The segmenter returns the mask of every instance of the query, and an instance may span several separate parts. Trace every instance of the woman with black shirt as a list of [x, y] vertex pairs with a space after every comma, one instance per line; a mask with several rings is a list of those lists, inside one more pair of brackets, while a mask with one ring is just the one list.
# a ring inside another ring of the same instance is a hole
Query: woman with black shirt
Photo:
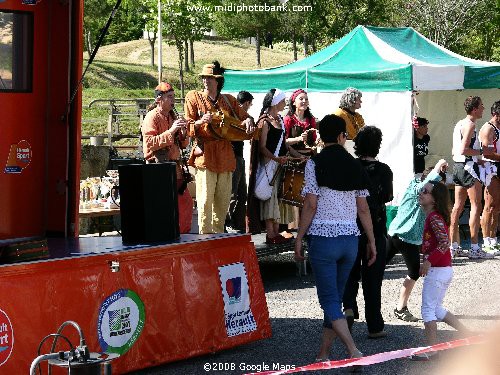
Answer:
[[366, 234], [362, 233], [359, 241], [357, 258], [352, 269], [347, 282], [343, 298], [344, 313], [350, 328], [355, 320], [359, 318], [358, 307], [356, 301], [359, 286], [359, 282], [361, 278], [365, 305], [365, 317], [368, 329], [368, 337], [373, 339], [385, 337], [384, 322], [381, 312], [381, 289], [385, 266], [386, 250], [386, 208], [385, 204], [393, 199], [393, 174], [389, 166], [376, 160], [382, 140], [382, 133], [380, 129], [374, 126], [366, 126], [360, 129], [354, 140], [354, 151], [364, 167], [369, 177], [369, 195], [367, 199], [370, 210], [377, 253], [375, 262], [369, 267], [364, 256], [367, 242]]
[[363, 355], [357, 348], [349, 331], [341, 306], [346, 282], [358, 253], [358, 237], [361, 233], [356, 222], [358, 216], [367, 239], [364, 243], [364, 253], [369, 266], [376, 260], [375, 238], [373, 233], [369, 207], [367, 201], [369, 182], [365, 170], [359, 161], [350, 155], [344, 147], [347, 137], [345, 120], [335, 115], [327, 115], [319, 122], [319, 131], [325, 146], [321, 152], [307, 161], [305, 172], [305, 185], [301, 194], [305, 196], [299, 229], [295, 244], [295, 257], [297, 261], [305, 259], [302, 252], [302, 240], [307, 233], [309, 259], [314, 272], [319, 302], [324, 312], [324, 327], [317, 361], [323, 361], [329, 358], [331, 346], [336, 336], [340, 338], [352, 358], [358, 358]]

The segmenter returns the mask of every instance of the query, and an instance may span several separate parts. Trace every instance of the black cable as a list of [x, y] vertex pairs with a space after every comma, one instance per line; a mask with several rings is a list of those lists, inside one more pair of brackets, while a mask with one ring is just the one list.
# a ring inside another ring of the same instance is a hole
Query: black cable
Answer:
[[[56, 333], [52, 333], [44, 337], [41, 341], [38, 347], [37, 352], [37, 356], [41, 355], [40, 354], [40, 350], [43, 344], [48, 338], [53, 337], [60, 337], [64, 339], [69, 344], [70, 350], [74, 349], [73, 345], [67, 337], [61, 334]], [[39, 362], [38, 366], [38, 370], [40, 374], [42, 374], [41, 365]]]
[[96, 54], [104, 38], [105, 37], [113, 19], [120, 5], [122, 0], [117, 0], [117, 1], [110, 15], [106, 24], [102, 30], [98, 40], [95, 47], [90, 56], [89, 60], [85, 69], [79, 81], [74, 90], [68, 103], [67, 107], [66, 118], [69, 113], [71, 105], [81, 85], [86, 73]]

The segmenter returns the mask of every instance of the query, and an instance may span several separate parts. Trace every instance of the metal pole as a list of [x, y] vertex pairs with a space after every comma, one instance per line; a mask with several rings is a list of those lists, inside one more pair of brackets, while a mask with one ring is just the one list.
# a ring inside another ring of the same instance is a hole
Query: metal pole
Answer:
[[161, 83], [162, 79], [162, 27], [161, 6], [161, 0], [158, 0], [158, 53], [158, 83]]
[[30, 375], [36, 375], [36, 371], [38, 364], [42, 361], [48, 360], [51, 359], [59, 359], [61, 356], [64, 357], [64, 355], [69, 355], [70, 351], [62, 353], [52, 353], [48, 354], [40, 355], [36, 358], [33, 361], [30, 367]]

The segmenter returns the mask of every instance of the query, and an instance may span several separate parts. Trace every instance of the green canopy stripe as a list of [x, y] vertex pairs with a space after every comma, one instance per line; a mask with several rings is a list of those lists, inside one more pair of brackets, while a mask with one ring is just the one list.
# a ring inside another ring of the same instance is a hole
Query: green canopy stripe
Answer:
[[343, 90], [347, 87], [353, 86], [363, 91], [407, 91], [415, 89], [416, 85], [424, 90], [500, 88], [500, 64], [472, 60], [449, 51], [426, 38], [411, 28], [387, 28], [368, 26], [358, 26], [336, 42], [320, 51], [301, 60], [273, 68], [241, 71], [231, 70], [226, 71], [224, 91], [233, 92], [244, 90], [257, 93], [266, 92], [271, 88], [279, 88], [286, 91], [290, 91], [301, 88], [314, 92], [331, 92]]

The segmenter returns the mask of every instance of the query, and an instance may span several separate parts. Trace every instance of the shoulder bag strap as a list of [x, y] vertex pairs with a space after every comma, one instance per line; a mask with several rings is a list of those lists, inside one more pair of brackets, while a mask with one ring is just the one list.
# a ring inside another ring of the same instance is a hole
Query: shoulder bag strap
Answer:
[[227, 98], [226, 95], [222, 94], [220, 94], [224, 99], [227, 104], [231, 110], [233, 117], [234, 117], [239, 120], [240, 120], [240, 119], [235, 112], [234, 109]]
[[279, 153], [283, 139], [284, 131], [282, 130], [280, 139], [278, 143], [277, 147], [274, 153], [275, 158], [276, 157], [280, 154]]

